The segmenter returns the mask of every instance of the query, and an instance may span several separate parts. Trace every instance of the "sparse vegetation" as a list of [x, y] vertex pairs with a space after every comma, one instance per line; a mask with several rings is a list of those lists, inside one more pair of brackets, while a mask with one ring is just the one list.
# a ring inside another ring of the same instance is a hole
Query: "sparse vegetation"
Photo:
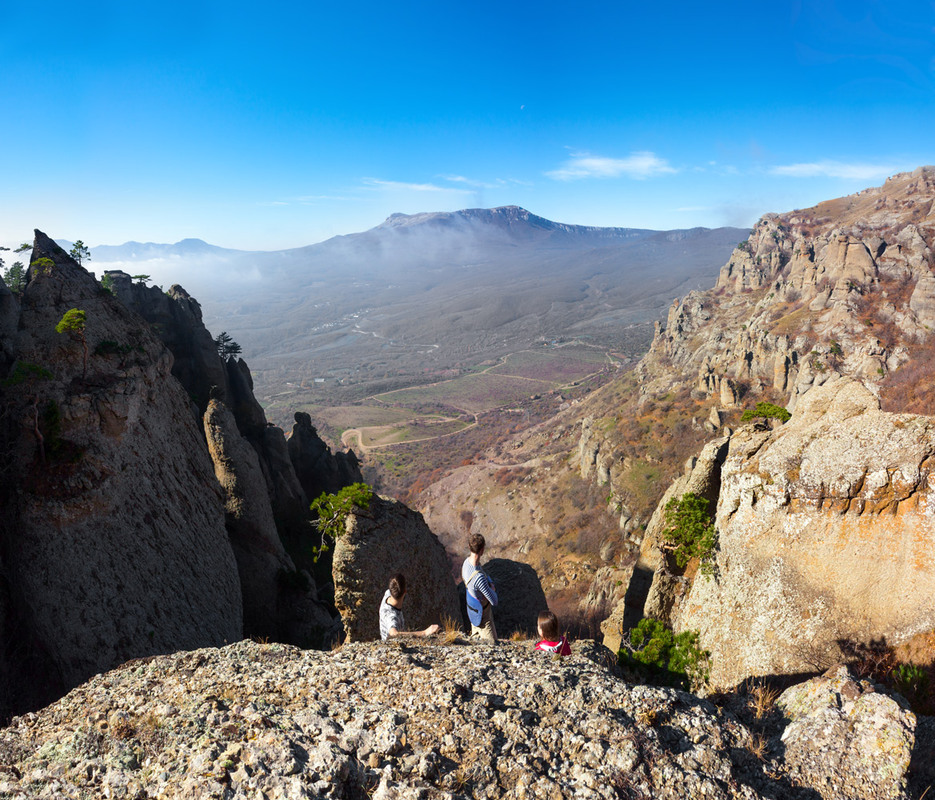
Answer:
[[34, 274], [39, 274], [47, 276], [50, 275], [55, 266], [53, 260], [47, 257], [41, 257], [32, 261], [30, 265], [34, 272]]
[[332, 542], [344, 533], [346, 520], [349, 514], [356, 508], [365, 510], [369, 508], [373, 493], [369, 486], [363, 483], [354, 483], [333, 494], [323, 493], [311, 504], [310, 509], [317, 517], [315, 524], [322, 537], [321, 545], [314, 549], [315, 561], [321, 553], [330, 550], [329, 540]]
[[222, 360], [226, 361], [227, 359], [241, 354], [243, 348], [225, 331], [223, 331], [215, 337], [214, 342], [218, 354]]
[[[3, 271], [3, 281], [12, 292], [18, 293], [22, 292], [25, 287], [26, 281], [26, 270], [22, 262], [17, 261]], [[0, 260], [0, 266], [2, 266], [2, 260]]]
[[653, 683], [696, 690], [708, 683], [710, 668], [710, 653], [700, 647], [698, 631], [686, 631], [676, 634], [661, 621], [645, 617], [627, 636], [618, 655], [621, 664], [640, 673]]
[[90, 261], [91, 259], [89, 248], [80, 239], [75, 242], [73, 248], [69, 251], [69, 255], [80, 265], [85, 261]]
[[85, 336], [86, 322], [86, 312], [80, 309], [72, 308], [64, 314], [61, 320], [56, 325], [55, 329], [57, 333], [67, 333], [82, 344], [83, 352], [83, 366], [82, 379], [86, 377], [88, 357], [88, 347], [87, 340]]
[[761, 401], [756, 404], [755, 409], [746, 409], [741, 416], [740, 421], [747, 422], [756, 419], [777, 419], [784, 423], [788, 421], [791, 417], [791, 413], [783, 407], [767, 402]]

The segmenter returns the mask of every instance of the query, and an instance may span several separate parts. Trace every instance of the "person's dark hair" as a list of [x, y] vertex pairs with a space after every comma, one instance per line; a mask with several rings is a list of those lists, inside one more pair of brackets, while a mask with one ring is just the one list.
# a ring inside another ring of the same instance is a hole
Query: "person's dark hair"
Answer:
[[483, 535], [475, 533], [470, 536], [469, 541], [469, 548], [471, 553], [482, 554], [485, 549], [485, 539]]
[[559, 624], [556, 615], [549, 610], [544, 610], [539, 613], [538, 618], [538, 625], [545, 640], [552, 642], [559, 640]]
[[389, 586], [390, 593], [394, 600], [399, 600], [406, 592], [406, 581], [405, 576], [401, 573], [397, 573], [390, 579]]

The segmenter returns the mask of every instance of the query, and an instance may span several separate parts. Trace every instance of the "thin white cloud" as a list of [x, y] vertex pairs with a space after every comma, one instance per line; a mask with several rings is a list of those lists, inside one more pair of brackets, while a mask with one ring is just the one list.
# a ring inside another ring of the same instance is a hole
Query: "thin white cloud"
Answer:
[[472, 188], [491, 189], [498, 188], [498, 184], [492, 184], [472, 179], [459, 175], [441, 175], [437, 177], [450, 182], [463, 184]]
[[568, 181], [586, 178], [607, 178], [626, 177], [639, 180], [663, 174], [671, 174], [677, 172], [667, 161], [648, 151], [632, 152], [627, 158], [612, 158], [594, 155], [584, 152], [575, 152], [559, 169], [545, 173], [549, 177], [557, 180]]
[[838, 178], [858, 180], [872, 180], [884, 178], [902, 170], [899, 166], [890, 164], [846, 163], [828, 160], [817, 162], [803, 163], [775, 166], [769, 169], [770, 174], [791, 177], [817, 177]]
[[365, 186], [382, 189], [424, 192], [442, 192], [469, 193], [468, 190], [456, 189], [457, 188], [439, 186], [431, 183], [413, 183], [393, 181], [389, 181], [372, 178], [367, 178], [363, 180]]

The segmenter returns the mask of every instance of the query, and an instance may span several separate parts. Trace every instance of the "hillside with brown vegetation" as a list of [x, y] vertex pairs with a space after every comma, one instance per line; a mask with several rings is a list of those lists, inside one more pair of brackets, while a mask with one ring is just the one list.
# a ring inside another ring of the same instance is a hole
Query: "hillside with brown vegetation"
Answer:
[[[583, 613], [622, 597], [651, 517], [666, 488], [709, 438], [737, 427], [743, 409], [765, 400], [794, 410], [798, 397], [838, 376], [858, 378], [879, 392], [884, 411], [927, 412], [935, 396], [932, 329], [935, 325], [935, 279], [932, 250], [935, 239], [935, 167], [893, 176], [883, 185], [806, 209], [763, 216], [746, 241], [737, 246], [711, 290], [692, 292], [672, 304], [665, 325], [659, 325], [650, 350], [633, 373], [615, 379], [565, 411], [499, 446], [490, 459], [507, 452], [517, 463], [534, 465], [530, 474], [514, 485], [503, 487], [495, 469], [462, 467], [425, 490], [416, 501], [435, 530], [452, 541], [463, 537], [468, 527], [523, 553], [545, 571], [543, 582], [550, 597], [564, 596], [573, 585]], [[554, 493], [571, 499], [579, 518], [562, 513], [562, 502], [542, 503]], [[590, 553], [581, 553], [570, 543], [597, 539]], [[552, 453], [537, 460], [538, 449], [560, 441]], [[589, 565], [569, 570], [568, 563]]]

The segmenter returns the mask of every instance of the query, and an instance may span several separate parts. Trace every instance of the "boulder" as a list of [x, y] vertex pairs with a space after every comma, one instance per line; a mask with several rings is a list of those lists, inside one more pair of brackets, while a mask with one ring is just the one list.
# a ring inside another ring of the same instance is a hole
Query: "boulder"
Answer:
[[395, 501], [374, 495], [367, 510], [359, 510], [347, 517], [345, 534], [337, 538], [334, 548], [332, 572], [335, 586], [335, 604], [342, 617], [348, 641], [379, 639], [379, 605], [393, 575], [401, 572], [407, 579], [408, 589], [403, 609], [409, 630], [423, 629], [431, 624], [460, 619], [457, 591], [445, 549], [425, 523], [422, 515]]
[[828, 671], [825, 675], [788, 689], [779, 697], [778, 705], [789, 721], [781, 736], [787, 770], [803, 785], [813, 788], [824, 800], [878, 800], [903, 798], [915, 738], [916, 716], [898, 700], [878, 692], [872, 684], [861, 680], [846, 667], [840, 666]]
[[499, 638], [506, 638], [517, 631], [530, 636], [536, 635], [538, 614], [549, 607], [538, 575], [533, 567], [528, 564], [503, 558], [496, 558], [482, 563], [483, 568], [495, 585], [498, 596], [498, 604], [493, 611], [494, 620]]
[[929, 417], [881, 412], [876, 396], [857, 380], [833, 379], [801, 396], [791, 420], [776, 430], [760, 433], [745, 427], [733, 436], [722, 469], [716, 520], [718, 539], [715, 578], [697, 577], [673, 619], [675, 628], [700, 630], [702, 644], [713, 653], [712, 681], [729, 686], [753, 676], [807, 672], [826, 668], [840, 659], [840, 641], [863, 642], [884, 639], [893, 646], [935, 625], [935, 561], [935, 420]]

